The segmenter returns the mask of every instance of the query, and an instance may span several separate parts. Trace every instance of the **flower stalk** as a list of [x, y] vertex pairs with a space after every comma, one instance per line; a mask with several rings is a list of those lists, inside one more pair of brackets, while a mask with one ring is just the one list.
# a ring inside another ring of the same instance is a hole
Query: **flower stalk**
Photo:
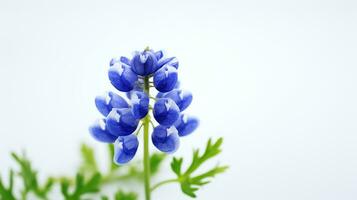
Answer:
[[[144, 157], [143, 161], [144, 171], [144, 175], [145, 193], [145, 198], [146, 200], [150, 200], [151, 198], [150, 179], [150, 164], [149, 145], [149, 130], [150, 116], [151, 115], [147, 114], [144, 119], [143, 125], [144, 131], [143, 138], [144, 136]], [[147, 75], [144, 79], [144, 92], [149, 96], [150, 96], [149, 79], [149, 78]]]

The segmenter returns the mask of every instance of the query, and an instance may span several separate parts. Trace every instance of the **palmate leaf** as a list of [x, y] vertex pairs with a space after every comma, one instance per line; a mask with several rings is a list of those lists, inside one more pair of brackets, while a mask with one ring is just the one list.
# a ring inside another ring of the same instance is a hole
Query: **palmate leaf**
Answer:
[[199, 149], [193, 150], [193, 157], [191, 163], [188, 168], [184, 171], [182, 170], [183, 158], [173, 158], [171, 164], [171, 168], [176, 175], [177, 175], [177, 179], [181, 186], [181, 190], [187, 195], [191, 197], [196, 197], [196, 192], [200, 186], [204, 185], [210, 182], [210, 179], [216, 175], [224, 172], [228, 167], [226, 166], [217, 166], [205, 172], [198, 175], [193, 174], [203, 163], [219, 154], [221, 151], [221, 146], [224, 139], [220, 138], [214, 142], [210, 139], [207, 143], [205, 150], [201, 155]]

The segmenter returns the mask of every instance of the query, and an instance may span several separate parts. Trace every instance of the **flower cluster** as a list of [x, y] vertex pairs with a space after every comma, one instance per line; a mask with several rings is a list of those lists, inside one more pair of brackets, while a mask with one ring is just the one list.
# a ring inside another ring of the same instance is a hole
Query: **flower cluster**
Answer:
[[[114, 161], [118, 164], [123, 164], [128, 162], [135, 156], [139, 143], [138, 138], [144, 119], [151, 120], [150, 110], [157, 123], [151, 122], [154, 128], [151, 134], [152, 144], [159, 150], [166, 153], [173, 153], [179, 148], [179, 138], [190, 134], [198, 127], [198, 119], [182, 112], [192, 103], [192, 93], [179, 89], [178, 72], [179, 63], [175, 57], [165, 57], [163, 51], [155, 51], [147, 49], [141, 52], [134, 52], [132, 59], [125, 57], [118, 58], [110, 60], [108, 75], [111, 84], [118, 90], [126, 93], [126, 99], [113, 92], [108, 92], [101, 96], [95, 97], [95, 105], [103, 117], [90, 126], [89, 130], [91, 134], [96, 140], [107, 143], [114, 143], [115, 149]], [[150, 96], [150, 89], [155, 87], [157, 91], [155, 96]]]

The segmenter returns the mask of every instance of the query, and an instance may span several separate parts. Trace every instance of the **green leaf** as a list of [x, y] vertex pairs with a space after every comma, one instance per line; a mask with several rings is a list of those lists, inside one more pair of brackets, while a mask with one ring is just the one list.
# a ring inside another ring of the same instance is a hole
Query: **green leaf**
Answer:
[[52, 188], [54, 181], [52, 178], [47, 179], [45, 184], [42, 186], [40, 186], [38, 180], [37, 175], [38, 175], [37, 171], [33, 169], [30, 161], [29, 161], [24, 153], [21, 157], [15, 153], [11, 153], [12, 156], [20, 167], [20, 172], [19, 170], [18, 175], [22, 178], [23, 182], [23, 184], [22, 197], [25, 198], [29, 192], [33, 192], [36, 196], [42, 199], [47, 199], [47, 195]]
[[98, 171], [98, 167], [96, 161], [93, 148], [88, 145], [84, 144], [82, 144], [80, 150], [81, 154], [82, 162], [80, 166], [80, 170], [82, 174], [83, 174], [87, 177], [92, 175]]
[[61, 191], [66, 200], [79, 200], [81, 199], [83, 195], [88, 194], [99, 192], [101, 180], [101, 176], [100, 173], [96, 173], [92, 176], [86, 181], [83, 175], [78, 173], [76, 176], [75, 183], [73, 190], [73, 192], [70, 192], [70, 181], [67, 179], [63, 179], [61, 182]]
[[178, 158], [174, 157], [171, 163], [171, 168], [173, 171], [177, 176], [181, 176], [181, 169], [183, 161], [183, 158]]
[[1, 176], [0, 179], [0, 200], [16, 200], [16, 199], [13, 193], [14, 176], [14, 174], [13, 170], [10, 170], [9, 175], [9, 181], [8, 188], [6, 188], [2, 181]]
[[108, 152], [109, 158], [108, 156], [109, 166], [109, 170], [110, 172], [114, 171], [120, 167], [120, 166], [116, 164], [113, 162], [114, 154], [114, 145], [112, 144], [108, 144]]
[[228, 167], [226, 166], [217, 166], [205, 172], [198, 175], [193, 175], [205, 162], [218, 155], [221, 151], [221, 147], [223, 140], [221, 137], [217, 141], [213, 142], [210, 138], [206, 145], [205, 151], [201, 155], [199, 149], [194, 150], [192, 159], [191, 163], [187, 169], [183, 173], [182, 166], [183, 162], [183, 158], [173, 158], [171, 164], [171, 168], [173, 172], [177, 175], [177, 179], [180, 183], [182, 192], [191, 197], [196, 198], [196, 192], [199, 188], [199, 187], [209, 183], [211, 179], [217, 175], [224, 172]]
[[193, 158], [190, 166], [185, 173], [185, 174], [189, 174], [192, 173], [206, 161], [213, 157], [217, 155], [221, 152], [221, 150], [220, 148], [223, 142], [223, 138], [219, 138], [212, 146], [212, 141], [210, 138], [207, 143], [206, 148], [203, 154], [201, 156], [198, 149], [194, 150], [193, 154]]
[[109, 197], [105, 196], [101, 196], [101, 200], [109, 200]]
[[117, 200], [137, 200], [137, 194], [132, 192], [126, 192], [128, 193], [121, 191], [123, 190], [118, 190], [120, 191], [116, 192], [114, 199]]
[[166, 154], [160, 153], [155, 153], [150, 156], [150, 165], [151, 175], [156, 175], [159, 170], [160, 166], [166, 157]]

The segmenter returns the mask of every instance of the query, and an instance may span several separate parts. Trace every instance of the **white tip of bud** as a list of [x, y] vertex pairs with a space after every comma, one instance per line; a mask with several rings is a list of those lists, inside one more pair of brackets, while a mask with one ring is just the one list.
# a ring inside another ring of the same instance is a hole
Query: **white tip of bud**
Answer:
[[185, 124], [186, 124], [188, 120], [188, 116], [186, 114], [184, 115], [183, 115], [182, 119]]
[[171, 126], [171, 127], [167, 129], [167, 136], [169, 136], [169, 135], [178, 133], [177, 129], [173, 126]]
[[145, 63], [147, 61], [148, 57], [148, 55], [144, 54], [140, 54], [140, 61], [141, 63]]
[[104, 119], [100, 119], [98, 123], [99, 123], [99, 127], [104, 131], [106, 130], [106, 125], [104, 121]]

